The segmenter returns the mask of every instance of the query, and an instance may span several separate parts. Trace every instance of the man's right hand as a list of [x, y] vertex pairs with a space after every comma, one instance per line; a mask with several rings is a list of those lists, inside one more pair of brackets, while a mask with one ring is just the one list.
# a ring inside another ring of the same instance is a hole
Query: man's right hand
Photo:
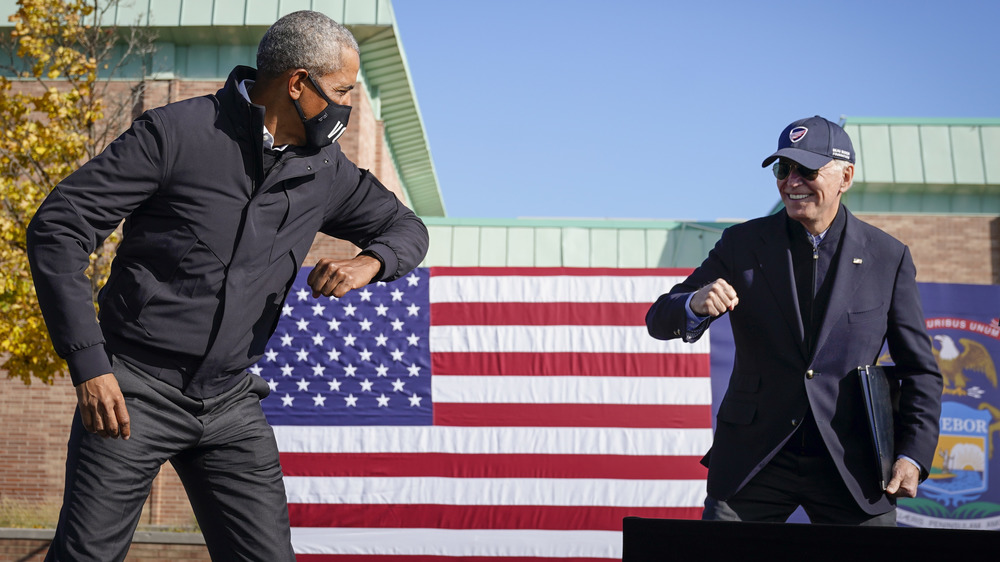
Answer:
[[715, 317], [732, 310], [737, 306], [739, 300], [735, 290], [728, 282], [721, 278], [701, 288], [691, 297], [690, 308], [696, 315]]
[[79, 408], [83, 424], [86, 430], [104, 437], [129, 439], [130, 433], [130, 422], [124, 399], [116, 379], [113, 374], [109, 373], [85, 381], [76, 387]]

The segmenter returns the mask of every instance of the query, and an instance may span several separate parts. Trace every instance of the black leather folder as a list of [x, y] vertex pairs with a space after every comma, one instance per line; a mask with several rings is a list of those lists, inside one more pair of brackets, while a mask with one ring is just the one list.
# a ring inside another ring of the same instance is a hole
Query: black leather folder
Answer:
[[883, 491], [892, 476], [892, 466], [894, 462], [894, 429], [893, 392], [885, 368], [877, 366], [866, 366], [857, 368], [868, 425], [872, 441], [877, 474], [880, 480]]

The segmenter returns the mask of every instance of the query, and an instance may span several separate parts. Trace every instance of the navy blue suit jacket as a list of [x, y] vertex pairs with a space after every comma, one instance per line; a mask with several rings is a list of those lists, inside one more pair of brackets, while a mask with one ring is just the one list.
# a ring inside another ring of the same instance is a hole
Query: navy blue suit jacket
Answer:
[[688, 331], [685, 303], [689, 294], [721, 277], [735, 288], [740, 303], [729, 313], [736, 347], [732, 376], [718, 413], [713, 448], [703, 461], [708, 467], [708, 493], [716, 499], [727, 500], [773, 457], [811, 408], [824, 441], [848, 489], [861, 508], [872, 515], [892, 510], [894, 503], [881, 489], [865, 421], [858, 381], [850, 375], [855, 367], [876, 364], [883, 342], [887, 341], [901, 388], [896, 433], [896, 454], [913, 458], [926, 469], [931, 466], [937, 442], [942, 382], [925, 328], [912, 259], [906, 245], [844, 210], [847, 216], [828, 306], [812, 354], [806, 349], [802, 316], [796, 294], [785, 211], [728, 228], [700, 268], [654, 303], [645, 318], [650, 335], [659, 339], [682, 338], [689, 343], [699, 339], [712, 320]]

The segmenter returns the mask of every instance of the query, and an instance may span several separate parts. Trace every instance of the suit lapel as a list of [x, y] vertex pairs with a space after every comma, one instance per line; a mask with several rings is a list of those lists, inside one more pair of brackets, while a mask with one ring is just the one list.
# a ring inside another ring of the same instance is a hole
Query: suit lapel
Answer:
[[844, 317], [853, 296], [863, 284], [874, 258], [867, 247], [868, 239], [859, 226], [859, 222], [845, 207], [846, 217], [841, 250], [836, 266], [835, 277], [826, 313], [818, 334], [815, 349], [820, 349], [834, 328]]
[[791, 250], [786, 228], [786, 212], [782, 211], [772, 216], [773, 218], [760, 233], [762, 243], [755, 251], [759, 269], [762, 273], [784, 319], [792, 333], [796, 335], [796, 341], [804, 358], [807, 354], [804, 338], [804, 329], [795, 286]]

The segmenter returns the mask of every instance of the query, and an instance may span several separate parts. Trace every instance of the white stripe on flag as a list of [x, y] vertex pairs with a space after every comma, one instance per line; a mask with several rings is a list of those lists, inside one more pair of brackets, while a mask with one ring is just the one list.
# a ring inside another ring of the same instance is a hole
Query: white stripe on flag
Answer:
[[403, 556], [410, 555], [472, 557], [503, 556], [507, 557], [588, 558], [622, 559], [622, 533], [615, 531], [559, 531], [537, 530], [482, 530], [371, 528], [314, 528], [300, 527], [291, 529], [293, 546], [296, 554], [387, 555]]
[[667, 292], [676, 284], [683, 281], [685, 277], [675, 276], [656, 277], [648, 276], [629, 277], [621, 276], [461, 276], [435, 275], [430, 286], [430, 302], [517, 302], [646, 303], [651, 304], [662, 294]]
[[434, 376], [432, 380], [432, 390], [435, 403], [496, 403], [519, 404], [646, 404], [711, 405], [711, 380], [706, 377], [650, 377], [636, 378], [595, 376], [591, 377], [558, 376], [550, 377], [523, 376]]
[[395, 504], [560, 506], [657, 507], [701, 507], [707, 491], [705, 480], [632, 480], [596, 479], [396, 477], [285, 477], [284, 481], [288, 502], [299, 504]]
[[708, 428], [691, 429], [633, 428], [497, 427], [375, 426], [273, 426], [279, 451], [290, 453], [393, 453], [514, 454], [552, 454], [664, 456], [701, 456], [710, 448], [712, 440], [712, 430]]
[[680, 340], [658, 341], [649, 336], [646, 327], [641, 326], [443, 326], [431, 325], [430, 330], [430, 347], [433, 352], [518, 352], [551, 353], [561, 352], [691, 354], [709, 354], [709, 337], [703, 337], [693, 344], [685, 343]]

